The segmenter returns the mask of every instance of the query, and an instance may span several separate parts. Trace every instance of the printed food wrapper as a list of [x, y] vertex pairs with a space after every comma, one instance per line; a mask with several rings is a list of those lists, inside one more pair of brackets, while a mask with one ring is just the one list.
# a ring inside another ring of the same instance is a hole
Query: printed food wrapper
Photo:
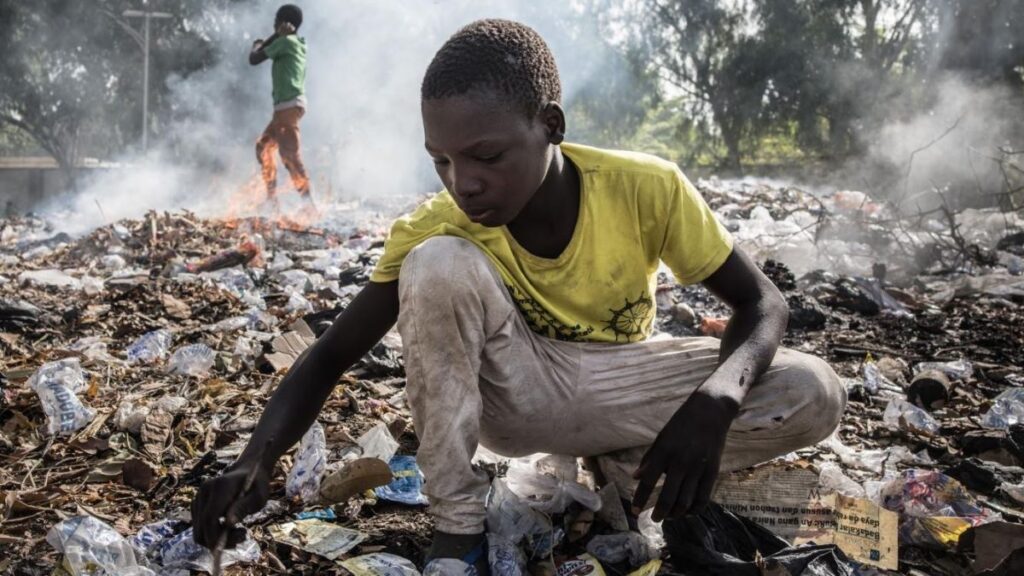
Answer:
[[557, 576], [606, 576], [606, 573], [597, 559], [587, 553], [567, 561], [558, 566], [557, 572]]

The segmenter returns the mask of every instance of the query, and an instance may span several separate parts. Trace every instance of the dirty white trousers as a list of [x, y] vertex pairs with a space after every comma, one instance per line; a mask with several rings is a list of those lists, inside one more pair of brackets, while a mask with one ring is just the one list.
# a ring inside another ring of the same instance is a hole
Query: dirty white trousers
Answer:
[[[596, 458], [603, 474], [628, 499], [636, 486], [631, 477], [645, 451], [675, 411], [717, 366], [719, 341], [712, 338], [678, 338], [626, 344], [562, 342], [533, 333], [511, 299], [496, 269], [477, 247], [461, 238], [441, 236], [429, 239], [410, 252], [401, 268], [399, 328], [403, 341], [409, 403], [420, 444], [417, 460], [425, 475], [425, 490], [437, 530], [459, 534], [481, 533], [484, 529], [485, 501], [489, 486], [487, 475], [470, 464], [478, 443], [502, 456], [517, 457], [538, 452]], [[837, 426], [846, 402], [846, 393], [833, 370], [817, 357], [781, 348], [769, 369], [747, 395], [729, 432], [722, 460], [722, 472], [741, 469], [812, 444], [828, 436]]]

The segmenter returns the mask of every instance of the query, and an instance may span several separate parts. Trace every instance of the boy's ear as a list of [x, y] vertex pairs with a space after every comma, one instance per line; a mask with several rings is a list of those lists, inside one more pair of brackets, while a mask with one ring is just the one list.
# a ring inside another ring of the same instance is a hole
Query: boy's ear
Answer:
[[550, 143], [556, 145], [561, 144], [564, 140], [566, 129], [566, 122], [564, 110], [558, 102], [552, 101], [544, 106], [540, 112], [539, 119], [544, 126]]

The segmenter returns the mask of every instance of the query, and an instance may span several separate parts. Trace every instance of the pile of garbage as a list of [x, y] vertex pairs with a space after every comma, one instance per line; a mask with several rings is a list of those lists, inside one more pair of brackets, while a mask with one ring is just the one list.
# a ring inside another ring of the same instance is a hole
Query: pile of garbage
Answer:
[[[1024, 223], [1018, 214], [960, 211], [953, 231], [941, 228], [946, 214], [913, 222], [853, 191], [822, 196], [775, 184], [710, 180], [698, 183], [714, 210], [787, 297], [792, 312], [785, 345], [827, 358], [847, 384], [851, 402], [836, 436], [815, 446], [720, 480], [710, 509], [681, 523], [630, 522], [612, 486], [601, 487], [582, 461], [554, 454], [506, 460], [481, 448], [475, 460], [493, 478], [486, 521], [493, 574], [1017, 574], [1024, 558], [1024, 441]], [[206, 220], [186, 212], [157, 214], [101, 227], [83, 238], [69, 238], [32, 216], [0, 222], [0, 574], [181, 574], [213, 570], [212, 554], [192, 542], [188, 504], [200, 483], [224, 470], [241, 451], [279, 377], [367, 282], [398, 206], [382, 212], [342, 209], [318, 227], [283, 226], [260, 219]], [[406, 396], [400, 337], [393, 331], [342, 379], [319, 418], [275, 472], [269, 506], [244, 520], [249, 538], [221, 559], [230, 573], [420, 574], [431, 531]], [[702, 287], [681, 287], [663, 272], [657, 294], [658, 330], [676, 335], [721, 335], [729, 313]]]

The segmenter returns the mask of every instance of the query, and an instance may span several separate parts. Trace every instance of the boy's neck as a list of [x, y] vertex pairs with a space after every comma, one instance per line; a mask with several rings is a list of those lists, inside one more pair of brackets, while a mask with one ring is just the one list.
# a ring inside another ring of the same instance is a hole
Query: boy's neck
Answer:
[[575, 166], [563, 155], [560, 147], [556, 146], [546, 177], [537, 191], [515, 219], [506, 226], [519, 243], [536, 255], [544, 257], [554, 257], [561, 253], [572, 237], [577, 222], [580, 202], [580, 179]]

